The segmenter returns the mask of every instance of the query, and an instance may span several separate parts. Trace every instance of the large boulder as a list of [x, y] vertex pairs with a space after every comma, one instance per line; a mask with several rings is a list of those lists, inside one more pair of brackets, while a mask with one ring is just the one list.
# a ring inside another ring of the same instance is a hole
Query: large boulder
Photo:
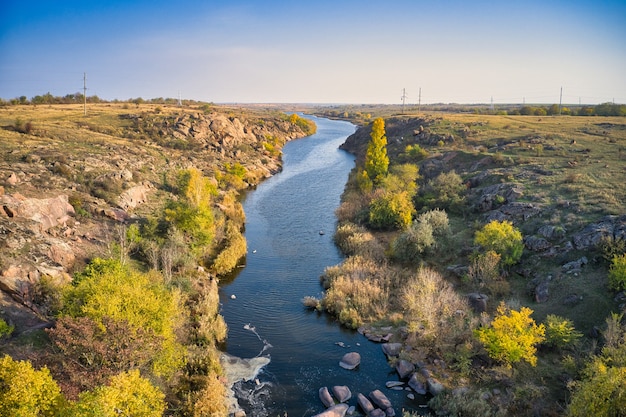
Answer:
[[342, 368], [350, 370], [352, 370], [359, 366], [361, 359], [361, 355], [357, 352], [349, 352], [344, 355], [341, 360], [339, 364]]
[[385, 394], [381, 391], [377, 389], [371, 392], [370, 391], [369, 397], [372, 401], [375, 404], [380, 408], [384, 410], [388, 410], [387, 409], [392, 407], [392, 405], [390, 401]]
[[572, 238], [572, 242], [575, 248], [579, 250], [583, 250], [597, 247], [605, 238], [622, 239], [626, 239], [626, 215], [618, 216], [611, 215], [603, 218], [598, 222], [590, 224], [577, 233]]
[[313, 417], [343, 417], [347, 414], [346, 413], [349, 408], [350, 407], [346, 404], [341, 403], [336, 405], [332, 406], [323, 412], [316, 415]]
[[323, 387], [319, 389], [319, 398], [326, 408], [333, 406], [335, 403], [327, 388], [328, 387]]
[[486, 311], [487, 307], [488, 296], [486, 294], [478, 293], [471, 293], [467, 295], [470, 307], [474, 310], [474, 312], [479, 314]]
[[383, 351], [387, 357], [395, 357], [399, 356], [400, 353], [402, 348], [402, 344], [400, 343], [383, 343], [381, 346]]
[[130, 188], [126, 190], [119, 196], [118, 201], [118, 206], [124, 210], [134, 209], [139, 205], [144, 203], [148, 201], [148, 193], [151, 187], [146, 184], [142, 184]]
[[331, 389], [333, 394], [337, 400], [341, 403], [347, 402], [351, 397], [352, 396], [351, 391], [348, 386], [342, 385], [344, 386], [333, 386]]
[[428, 391], [434, 396], [436, 396], [443, 392], [445, 388], [444, 387], [439, 381], [434, 378], [429, 378], [427, 379], [427, 383]]
[[0, 207], [6, 216], [10, 218], [30, 220], [36, 225], [32, 230], [36, 232], [44, 232], [56, 226], [65, 224], [75, 213], [74, 208], [69, 204], [67, 195], [60, 195], [56, 197], [40, 199], [34, 198], [27, 198], [17, 193], [12, 195], [4, 195], [0, 196]]
[[370, 415], [370, 414], [375, 408], [371, 401], [365, 396], [363, 394], [359, 393], [357, 395], [357, 403], [362, 410], [366, 415]]
[[422, 381], [422, 379], [418, 373], [414, 373], [409, 380], [408, 383], [409, 386], [412, 390], [421, 395], [425, 395], [427, 391], [426, 386]]
[[407, 378], [410, 375], [415, 371], [415, 367], [414, 364], [406, 360], [402, 359], [397, 362], [396, 366], [396, 370], [398, 374], [401, 379]]

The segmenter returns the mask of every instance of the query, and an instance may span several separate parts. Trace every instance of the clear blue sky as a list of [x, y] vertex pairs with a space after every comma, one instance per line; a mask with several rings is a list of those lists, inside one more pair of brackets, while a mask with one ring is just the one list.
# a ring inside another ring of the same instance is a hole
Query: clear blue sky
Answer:
[[82, 91], [84, 71], [87, 75], [87, 94], [107, 99], [178, 97], [217, 102], [398, 103], [405, 87], [408, 103], [417, 103], [419, 87], [423, 103], [447, 102], [468, 103], [506, 102], [557, 103], [562, 86], [564, 103], [598, 103], [608, 101], [626, 103], [626, 1], [591, 0], [528, 0], [524, 1], [442, 0], [319, 0], [315, 1], [245, 0], [218, 1], [182, 0], [79, 0], [48, 1], [0, 0], [0, 98], [11, 98], [49, 93], [60, 95]]

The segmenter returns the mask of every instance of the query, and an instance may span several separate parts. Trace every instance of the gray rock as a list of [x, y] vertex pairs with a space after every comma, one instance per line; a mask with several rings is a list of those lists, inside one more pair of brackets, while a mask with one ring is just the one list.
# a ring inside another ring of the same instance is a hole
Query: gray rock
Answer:
[[584, 266], [588, 263], [588, 259], [584, 256], [576, 260], [568, 262], [562, 266], [562, 270], [567, 273], [568, 272], [579, 271]]
[[367, 397], [360, 393], [358, 393], [357, 396], [357, 403], [362, 410], [366, 415], [369, 415], [375, 408], [371, 402]]
[[383, 343], [381, 346], [384, 353], [389, 357], [398, 357], [402, 348], [402, 344], [400, 343]]
[[436, 396], [443, 392], [445, 388], [444, 387], [439, 381], [434, 378], [428, 378], [427, 383], [428, 391], [434, 396]]
[[524, 244], [526, 248], [532, 251], [537, 252], [542, 252], [548, 250], [553, 246], [544, 238], [533, 236], [529, 236], [524, 239]]
[[584, 229], [577, 233], [572, 238], [572, 242], [575, 248], [581, 250], [593, 248], [597, 247], [602, 240], [606, 238], [620, 239], [626, 238], [626, 215], [618, 216], [611, 215], [605, 217], [598, 222], [587, 225]]
[[332, 398], [327, 388], [328, 387], [321, 387], [319, 390], [319, 398], [326, 408], [333, 406], [335, 403]]
[[387, 388], [401, 387], [405, 384], [403, 382], [399, 381], [387, 381], [385, 385], [386, 385]]
[[418, 373], [414, 373], [409, 380], [408, 383], [409, 386], [412, 390], [421, 395], [425, 395], [427, 391], [426, 388], [425, 384], [422, 382], [420, 377]]
[[345, 386], [333, 386], [331, 389], [333, 394], [337, 400], [341, 403], [347, 402], [352, 396], [351, 392], [349, 388], [350, 387], [343, 385]]
[[396, 414], [394, 409], [391, 407], [385, 410], [386, 417], [395, 417]]
[[562, 304], [572, 306], [577, 304], [582, 301], [583, 297], [578, 295], [579, 294], [570, 294], [563, 299]]
[[375, 404], [382, 409], [385, 410], [391, 407], [392, 407], [392, 405], [390, 401], [382, 391], [378, 390], [373, 390], [375, 391], [370, 392], [369, 397], [372, 401]]
[[488, 296], [484, 294], [480, 293], [471, 293], [467, 295], [470, 306], [474, 312], [479, 313], [486, 311], [487, 307]]
[[351, 416], [352, 414], [353, 416], [356, 411], [356, 407], [354, 406], [350, 406], [348, 409], [346, 414]]
[[346, 404], [341, 403], [343, 404], [340, 404], [334, 405], [329, 408], [323, 412], [316, 415], [313, 417], [344, 417], [350, 407]]
[[361, 355], [357, 352], [349, 352], [344, 355], [341, 360], [339, 364], [342, 368], [350, 370], [352, 370], [359, 366], [361, 359]]
[[396, 370], [400, 378], [403, 379], [407, 377], [412, 374], [415, 370], [415, 365], [410, 362], [403, 359], [402, 359], [397, 362], [396, 366]]
[[386, 414], [384, 410], [380, 409], [375, 409], [367, 415], [369, 416], [367, 417], [386, 417]]

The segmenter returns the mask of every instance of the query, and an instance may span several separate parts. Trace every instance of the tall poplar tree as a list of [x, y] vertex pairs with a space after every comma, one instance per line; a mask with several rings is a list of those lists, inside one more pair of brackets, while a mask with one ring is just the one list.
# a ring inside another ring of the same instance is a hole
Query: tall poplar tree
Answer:
[[385, 126], [383, 118], [378, 118], [373, 121], [371, 135], [371, 139], [369, 143], [365, 158], [365, 170], [370, 178], [375, 184], [380, 182], [388, 173], [389, 160], [386, 147], [387, 145], [387, 139], [385, 135]]

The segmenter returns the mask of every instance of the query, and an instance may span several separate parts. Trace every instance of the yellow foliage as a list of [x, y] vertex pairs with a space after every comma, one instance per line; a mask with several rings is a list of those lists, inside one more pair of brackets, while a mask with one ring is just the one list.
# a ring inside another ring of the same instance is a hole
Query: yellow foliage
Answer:
[[60, 389], [51, 376], [49, 370], [45, 367], [39, 370], [35, 370], [29, 361], [14, 361], [10, 356], [6, 355], [0, 359], [0, 417], [39, 417], [54, 416], [63, 401]]
[[502, 302], [498, 307], [496, 316], [490, 327], [483, 327], [474, 331], [475, 335], [483, 344], [491, 357], [509, 366], [523, 360], [536, 367], [536, 345], [545, 340], [545, 328], [543, 324], [537, 325], [530, 316], [533, 311], [529, 308], [523, 307], [518, 311], [508, 309]]

